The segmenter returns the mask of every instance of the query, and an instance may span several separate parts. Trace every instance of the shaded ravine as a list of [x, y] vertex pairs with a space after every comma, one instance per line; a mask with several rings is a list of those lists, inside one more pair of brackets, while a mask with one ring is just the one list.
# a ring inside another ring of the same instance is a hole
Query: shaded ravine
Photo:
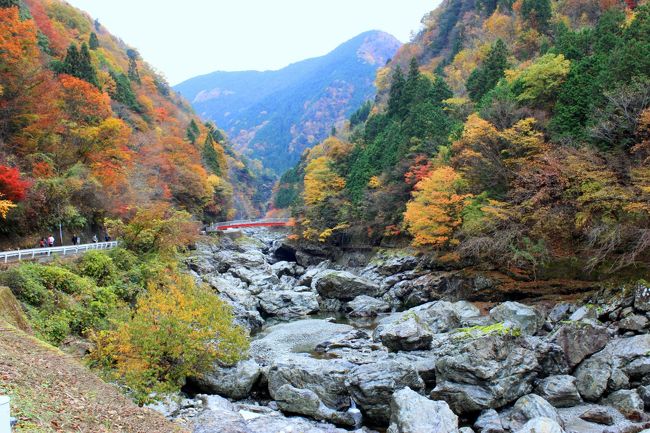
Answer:
[[498, 432], [532, 432], [532, 428], [571, 432], [640, 431], [649, 420], [644, 407], [650, 400], [650, 337], [647, 333], [650, 290], [638, 286], [616, 296], [601, 293], [578, 302], [529, 306], [516, 302], [504, 302], [487, 309], [459, 299], [459, 293], [477, 292], [486, 285], [483, 280], [460, 281], [457, 273], [426, 268], [420, 259], [402, 250], [376, 252], [362, 260], [341, 260], [345, 268], [284, 243], [284, 232], [259, 229], [230, 233], [198, 245], [187, 265], [196, 279], [209, 284], [221, 298], [232, 305], [238, 322], [249, 329], [253, 338], [248, 359], [230, 367], [216, 366], [209, 374], [190, 380], [185, 390], [190, 397], [157, 405], [168, 416], [191, 427], [195, 433], [230, 432], [262, 433], [303, 432], [388, 431], [392, 433], [431, 432]]

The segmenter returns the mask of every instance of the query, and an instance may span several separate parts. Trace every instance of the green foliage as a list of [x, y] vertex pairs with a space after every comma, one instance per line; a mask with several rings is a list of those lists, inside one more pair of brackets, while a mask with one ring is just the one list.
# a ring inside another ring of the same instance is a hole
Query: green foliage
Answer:
[[88, 43], [88, 48], [89, 46], [90, 50], [96, 50], [100, 46], [98, 38], [96, 33], [94, 32], [93, 31], [90, 35]]
[[137, 83], [141, 83], [140, 73], [139, 72], [137, 62], [139, 59], [139, 54], [136, 50], [132, 49], [127, 49], [127, 56], [129, 60], [128, 78], [132, 81]]
[[0, 8], [18, 7], [20, 2], [18, 1], [20, 0], [0, 0]]
[[569, 72], [571, 62], [565, 58], [562, 54], [556, 55], [550, 53], [541, 57], [534, 63], [522, 72], [514, 86], [519, 101], [547, 107], [553, 104], [559, 91]]
[[117, 268], [111, 257], [106, 253], [98, 251], [89, 251], [81, 257], [77, 264], [78, 270], [80, 275], [93, 279], [96, 284], [100, 286], [105, 286], [109, 285], [114, 281], [117, 272]]
[[80, 49], [74, 43], [69, 46], [66, 56], [58, 72], [67, 74], [89, 82], [99, 88], [99, 84], [96, 71], [93, 65], [88, 46], [85, 42], [82, 44]]
[[478, 101], [489, 91], [495, 87], [499, 80], [503, 77], [505, 69], [508, 67], [507, 56], [507, 49], [504, 42], [499, 38], [491, 48], [483, 64], [472, 71], [467, 80], [466, 86], [470, 98], [474, 101]]
[[115, 100], [123, 104], [136, 112], [140, 112], [142, 108], [138, 102], [135, 94], [131, 86], [131, 83], [128, 77], [122, 73], [111, 71], [110, 74], [115, 83], [115, 88], [111, 93], [111, 97]]
[[247, 333], [241, 328], [233, 325], [233, 317], [230, 307], [205, 287], [197, 287], [190, 276], [170, 275], [158, 283], [162, 288], [150, 286], [148, 292], [140, 298], [132, 318], [119, 325], [116, 330], [102, 333], [97, 340], [97, 347], [91, 356], [96, 365], [113, 368], [113, 376], [128, 385], [137, 400], [144, 402], [149, 401], [151, 392], [170, 392], [178, 390], [184, 383], [187, 376], [200, 374], [210, 369], [216, 360], [231, 365], [244, 356], [248, 348]]
[[202, 158], [205, 165], [211, 172], [221, 177], [223, 171], [219, 161], [219, 156], [215, 148], [215, 143], [213, 139], [212, 134], [208, 134], [203, 147], [202, 152]]
[[197, 139], [200, 134], [200, 132], [199, 128], [194, 119], [192, 119], [186, 130], [186, 136], [187, 140], [191, 142], [192, 144], [196, 144]]
[[534, 28], [542, 32], [547, 31], [552, 15], [551, 0], [522, 0], [521, 13], [525, 20]]
[[349, 120], [351, 128], [366, 121], [370, 113], [372, 106], [372, 101], [368, 100], [356, 111], [351, 115]]

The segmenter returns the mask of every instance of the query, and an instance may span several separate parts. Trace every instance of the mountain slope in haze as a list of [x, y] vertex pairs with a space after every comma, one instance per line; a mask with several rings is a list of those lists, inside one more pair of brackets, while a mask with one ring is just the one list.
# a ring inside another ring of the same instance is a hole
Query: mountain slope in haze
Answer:
[[276, 71], [217, 72], [187, 80], [174, 88], [189, 99], [199, 114], [216, 122], [230, 135], [237, 148], [242, 150], [250, 157], [261, 160], [265, 166], [280, 173], [297, 161], [304, 149], [312, 146], [328, 135], [334, 125], [340, 123], [365, 101], [374, 97], [375, 92], [374, 81], [377, 69], [385, 65], [401, 45], [399, 41], [389, 34], [378, 31], [372, 31], [361, 34], [341, 45], [327, 55], [298, 62]]

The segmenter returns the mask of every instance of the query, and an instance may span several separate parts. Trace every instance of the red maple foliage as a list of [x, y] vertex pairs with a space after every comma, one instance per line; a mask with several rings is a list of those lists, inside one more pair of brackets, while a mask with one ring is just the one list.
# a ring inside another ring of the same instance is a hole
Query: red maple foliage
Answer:
[[2, 194], [3, 198], [16, 202], [25, 198], [27, 189], [30, 185], [29, 181], [22, 180], [20, 173], [16, 168], [0, 165], [0, 194]]

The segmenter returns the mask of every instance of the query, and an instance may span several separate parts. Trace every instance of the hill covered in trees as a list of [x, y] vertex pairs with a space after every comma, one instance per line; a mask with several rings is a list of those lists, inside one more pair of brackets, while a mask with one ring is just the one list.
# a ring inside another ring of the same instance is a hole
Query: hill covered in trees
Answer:
[[280, 173], [298, 161], [302, 152], [327, 136], [333, 126], [341, 124], [358, 106], [375, 95], [374, 79], [377, 69], [384, 66], [401, 45], [392, 35], [372, 30], [362, 34], [341, 45], [327, 55], [295, 63], [277, 71], [216, 72], [188, 80], [174, 87], [190, 100], [199, 114], [216, 122], [227, 131], [238, 149], [251, 158], [261, 160], [263, 166]]
[[[190, 105], [172, 90], [163, 77], [141, 59], [137, 51], [109, 33], [101, 24], [82, 12], [59, 0], [0, 0], [0, 196], [0, 213], [7, 218], [0, 220], [2, 237], [15, 239], [16, 246], [32, 246], [35, 241], [28, 235], [53, 231], [60, 224], [66, 232], [101, 226], [105, 217], [131, 217], [136, 209], [163, 202], [187, 211], [204, 221], [234, 217], [233, 193], [243, 212], [254, 208], [247, 196], [258, 178], [229, 146], [225, 135], [210, 123], [204, 123], [194, 114]], [[236, 180], [234, 187], [229, 178], [231, 173]]]
[[650, 250], [650, 10], [644, 2], [572, 0], [448, 0], [424, 18], [424, 30], [397, 52], [391, 63], [377, 73], [379, 94], [373, 107], [364, 107], [351, 117], [346, 127], [305, 154], [298, 165], [283, 175], [274, 199], [277, 208], [291, 207], [301, 223], [299, 234], [308, 241], [337, 244], [356, 243], [385, 244], [404, 242], [429, 250], [441, 266], [476, 266], [503, 270], [530, 278], [562, 273], [561, 277], [592, 278], [624, 271], [637, 272], [647, 266]]

